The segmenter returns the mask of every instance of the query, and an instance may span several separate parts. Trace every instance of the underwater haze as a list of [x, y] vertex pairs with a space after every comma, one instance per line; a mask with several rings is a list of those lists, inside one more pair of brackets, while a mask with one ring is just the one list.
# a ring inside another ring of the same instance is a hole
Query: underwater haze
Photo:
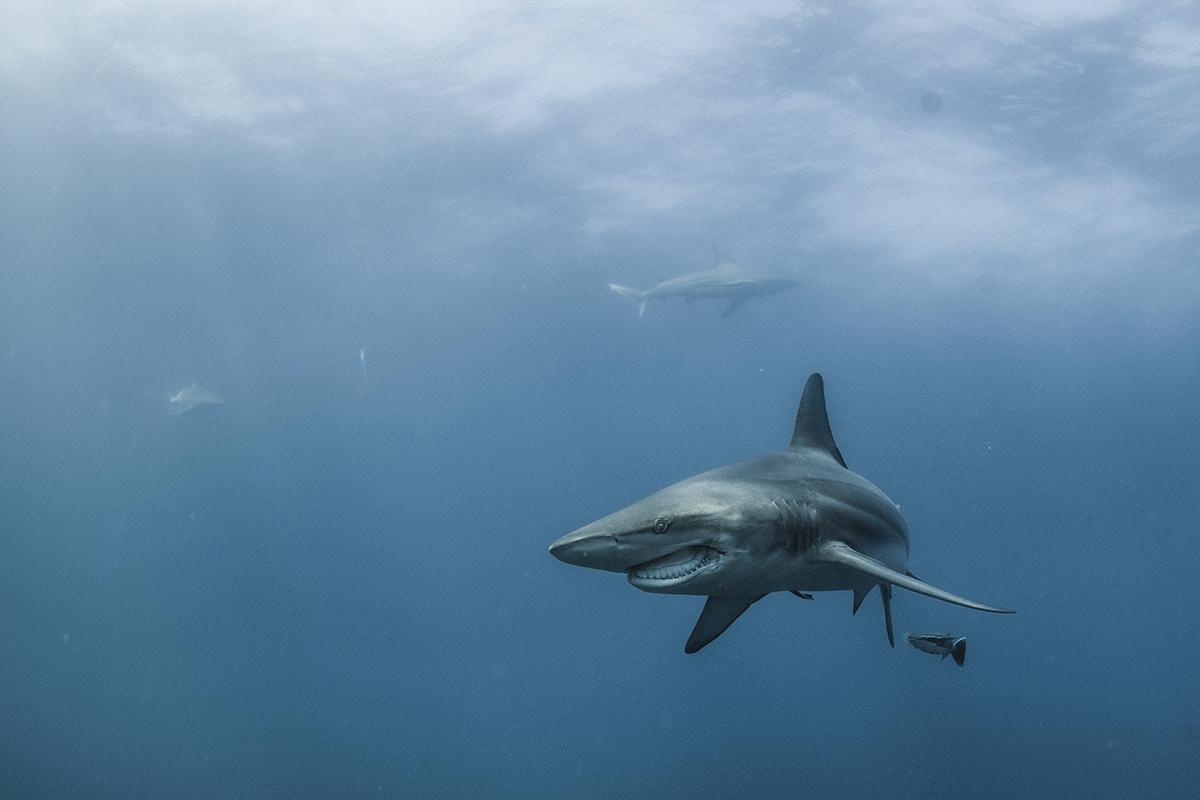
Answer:
[[[1200, 782], [1200, 464], [1200, 13], [1190, 4], [1081, 0], [990, 2], [508, 2], [501, 0], [2, 1], [0, 36], [0, 796], [8, 798], [928, 798], [1139, 798], [1192, 796]], [[896, 589], [894, 650], [874, 596], [853, 616], [850, 592], [767, 596], [699, 654], [682, 651], [704, 598], [641, 593], [618, 574], [565, 565], [546, 552], [555, 539], [689, 475], [787, 446], [802, 388], [810, 372], [822, 373], [833, 434], [847, 463], [901, 506], [911, 532], [910, 569], [933, 586], [1018, 613], [987, 615]], [[643, 315], [608, 284], [641, 289], [714, 266], [714, 244], [744, 268], [800, 282], [793, 290], [752, 298], [725, 318], [726, 300], [651, 299]], [[964, 668], [909, 646], [907, 632], [968, 637]]]

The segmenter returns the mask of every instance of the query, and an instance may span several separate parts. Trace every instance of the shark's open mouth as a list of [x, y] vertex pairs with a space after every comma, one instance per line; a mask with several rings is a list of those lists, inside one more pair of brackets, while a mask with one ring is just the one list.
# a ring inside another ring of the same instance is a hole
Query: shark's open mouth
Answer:
[[663, 557], [632, 567], [628, 571], [629, 577], [641, 580], [655, 580], [668, 581], [683, 578], [717, 561], [719, 557], [718, 551], [703, 545], [686, 547]]

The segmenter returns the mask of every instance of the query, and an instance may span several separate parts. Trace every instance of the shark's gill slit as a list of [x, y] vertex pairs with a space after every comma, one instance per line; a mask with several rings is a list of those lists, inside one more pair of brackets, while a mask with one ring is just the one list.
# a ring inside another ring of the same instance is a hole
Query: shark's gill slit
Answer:
[[636, 578], [648, 580], [673, 580], [687, 576], [714, 562], [718, 556], [718, 552], [704, 545], [686, 547], [673, 553], [633, 567], [628, 571]]

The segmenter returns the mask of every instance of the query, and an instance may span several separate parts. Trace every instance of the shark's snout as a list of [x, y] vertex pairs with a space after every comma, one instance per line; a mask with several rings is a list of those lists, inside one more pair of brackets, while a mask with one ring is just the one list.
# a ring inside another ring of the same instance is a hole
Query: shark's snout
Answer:
[[629, 583], [645, 591], [658, 592], [675, 591], [695, 578], [697, 573], [710, 571], [721, 560], [721, 552], [705, 545], [673, 542], [669, 538], [633, 539], [616, 531], [603, 519], [560, 538], [550, 546], [550, 554], [566, 563], [587, 568], [626, 573]]
[[615, 538], [610, 535], [590, 530], [591, 526], [587, 526], [564, 536], [553, 543], [549, 549], [550, 554], [561, 561], [576, 566], [624, 573], [628, 565], [621, 560], [618, 554], [618, 548]]

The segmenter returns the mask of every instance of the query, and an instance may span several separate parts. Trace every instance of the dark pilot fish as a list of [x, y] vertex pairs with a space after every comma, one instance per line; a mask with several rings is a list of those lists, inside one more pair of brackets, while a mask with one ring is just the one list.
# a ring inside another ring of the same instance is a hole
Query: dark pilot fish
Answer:
[[942, 660], [951, 655], [960, 668], [964, 666], [966, 643], [966, 637], [954, 637], [947, 635], [911, 633], [907, 637], [908, 641], [917, 649], [927, 653], [941, 655]]

